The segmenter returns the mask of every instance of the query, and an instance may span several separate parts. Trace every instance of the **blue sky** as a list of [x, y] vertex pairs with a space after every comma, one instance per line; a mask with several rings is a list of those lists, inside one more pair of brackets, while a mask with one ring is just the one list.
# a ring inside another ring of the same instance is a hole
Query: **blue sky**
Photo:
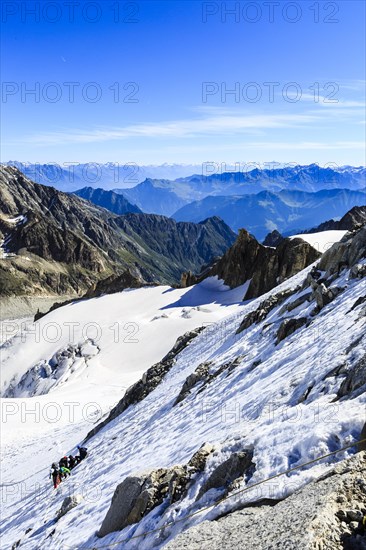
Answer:
[[220, 162], [266, 162], [270, 161], [308, 163], [364, 164], [365, 101], [365, 2], [356, 0], [329, 2], [298, 1], [216, 2], [185, 1], [89, 2], [2, 2], [2, 152], [1, 159], [37, 162], [135, 162], [142, 164]]

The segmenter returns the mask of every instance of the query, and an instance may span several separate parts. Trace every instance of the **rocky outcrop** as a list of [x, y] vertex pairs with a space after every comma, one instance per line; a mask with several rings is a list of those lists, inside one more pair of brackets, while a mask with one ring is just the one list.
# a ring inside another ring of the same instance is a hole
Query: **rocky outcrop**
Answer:
[[178, 467], [154, 470], [146, 474], [144, 474], [128, 477], [117, 487], [112, 498], [111, 505], [103, 522], [100, 529], [97, 533], [98, 537], [103, 537], [112, 532], [121, 530], [127, 526], [138, 522], [154, 508], [161, 504], [166, 498], [170, 505], [176, 497], [176, 489], [185, 487], [188, 480], [185, 475], [185, 469]]
[[216, 275], [232, 288], [236, 287], [250, 280], [249, 286], [244, 299], [255, 298], [268, 291], [314, 262], [321, 255], [312, 247], [301, 239], [284, 239], [276, 249], [263, 246], [251, 235], [246, 230], [240, 230], [237, 241], [227, 252], [210, 273]]
[[338, 398], [351, 398], [356, 397], [357, 390], [358, 390], [366, 385], [366, 353], [355, 364], [348, 372], [339, 389], [337, 395]]
[[82, 495], [76, 494], [78, 495], [72, 495], [65, 498], [62, 504], [60, 509], [57, 514], [57, 519], [59, 519], [82, 502]]
[[327, 288], [326, 284], [321, 282], [314, 291], [312, 296], [315, 298], [317, 304], [318, 310], [320, 310], [333, 301], [336, 297], [340, 293], [344, 290], [344, 288], [336, 287]]
[[318, 269], [325, 272], [325, 278], [338, 274], [343, 269], [351, 268], [357, 264], [358, 264], [361, 259], [366, 258], [366, 225], [354, 233], [349, 233], [344, 236], [342, 240], [336, 243], [323, 254], [318, 264]]
[[[164, 509], [175, 503], [180, 502], [187, 494], [188, 487], [191, 491], [198, 478], [198, 474], [202, 474], [205, 470], [207, 461], [215, 449], [213, 445], [205, 443], [196, 451], [187, 464], [174, 466], [169, 468], [161, 468], [127, 477], [115, 490], [110, 507], [97, 534], [101, 538], [112, 532], [121, 530], [127, 526], [138, 522], [155, 508], [164, 503]], [[202, 496], [212, 489], [217, 489], [221, 498], [252, 473], [255, 465], [252, 461], [253, 455], [253, 449], [244, 449], [232, 453], [226, 460], [214, 468], [197, 492], [196, 501], [200, 500]]]
[[213, 269], [220, 260], [220, 257], [214, 257], [208, 266], [203, 266], [199, 274], [196, 274], [191, 271], [183, 272], [181, 276], [181, 281], [180, 286], [183, 288], [189, 287], [195, 284], [199, 283], [209, 276], [210, 276]]
[[187, 464], [183, 466], [174, 466], [170, 468], [161, 468], [126, 478], [115, 490], [110, 507], [97, 535], [103, 537], [112, 532], [121, 530], [125, 527], [138, 522], [152, 510], [164, 502], [168, 506], [182, 499], [193, 477], [204, 470], [207, 459], [214, 449], [212, 445], [206, 443], [195, 453]]
[[313, 293], [309, 291], [302, 294], [299, 297], [285, 305], [279, 312], [279, 314], [282, 314], [286, 312], [290, 312], [302, 305], [306, 302], [310, 302], [312, 300], [313, 294]]
[[229, 513], [215, 521], [205, 521], [185, 531], [164, 546], [164, 550], [230, 550], [237, 548], [263, 550], [275, 549], [292, 550], [364, 550], [366, 546], [366, 537], [362, 522], [366, 512], [366, 452], [361, 452], [350, 458], [339, 463], [319, 479], [310, 483], [290, 496], [271, 506], [248, 506], [241, 510]]
[[210, 362], [206, 362], [199, 365], [194, 372], [187, 377], [177, 398], [174, 404], [175, 406], [182, 401], [198, 383], [206, 381], [209, 375], [209, 370]]
[[115, 418], [124, 412], [128, 407], [141, 401], [157, 387], [175, 363], [178, 354], [189, 345], [189, 343], [206, 327], [200, 327], [188, 332], [178, 338], [175, 344], [168, 354], [158, 363], [149, 368], [144, 374], [140, 380], [128, 388], [124, 396], [111, 411], [106, 419], [87, 434], [85, 442], [97, 433], [106, 425]]
[[249, 449], [232, 453], [228, 459], [215, 468], [207, 480], [202, 486], [197, 496], [198, 501], [208, 490], [221, 488], [225, 490], [222, 496], [228, 494], [231, 488], [231, 484], [236, 483], [243, 479], [248, 472], [253, 469], [254, 465], [252, 461], [253, 457], [253, 450]]
[[258, 308], [252, 311], [245, 316], [236, 332], [236, 335], [240, 333], [251, 326], [255, 323], [258, 323], [264, 319], [265, 319], [269, 312], [282, 303], [298, 289], [294, 290], [289, 290], [280, 292], [276, 294], [271, 296], [259, 304]]
[[355, 309], [366, 303], [366, 295], [364, 296], [362, 296], [357, 299], [351, 308], [347, 313], [354, 310]]
[[262, 244], [265, 246], [273, 247], [277, 247], [284, 239], [284, 237], [276, 230], [271, 231], [273, 232], [268, 233], [264, 240]]
[[285, 319], [281, 324], [278, 330], [276, 344], [278, 344], [290, 335], [303, 326], [307, 324], [308, 320], [306, 317], [302, 317], [298, 318], [293, 318]]
[[205, 390], [208, 384], [223, 373], [230, 374], [241, 362], [244, 356], [239, 355], [233, 360], [222, 364], [210, 371], [211, 362], [205, 362], [201, 364], [187, 377], [177, 398], [174, 403], [174, 406], [183, 401], [193, 390], [197, 390], [197, 394]]
[[350, 271], [350, 278], [353, 279], [359, 278], [360, 279], [366, 277], [366, 263], [360, 264], [360, 263], [353, 265]]

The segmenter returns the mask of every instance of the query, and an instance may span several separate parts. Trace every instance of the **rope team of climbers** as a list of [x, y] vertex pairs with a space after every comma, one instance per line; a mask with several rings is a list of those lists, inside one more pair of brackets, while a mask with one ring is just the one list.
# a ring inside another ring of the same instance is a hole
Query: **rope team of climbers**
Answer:
[[54, 462], [51, 467], [49, 477], [52, 479], [54, 488], [55, 490], [59, 486], [63, 479], [64, 479], [71, 475], [71, 470], [79, 464], [87, 455], [87, 448], [78, 446], [77, 448], [79, 452], [79, 454], [75, 456], [71, 455], [62, 457], [58, 463]]

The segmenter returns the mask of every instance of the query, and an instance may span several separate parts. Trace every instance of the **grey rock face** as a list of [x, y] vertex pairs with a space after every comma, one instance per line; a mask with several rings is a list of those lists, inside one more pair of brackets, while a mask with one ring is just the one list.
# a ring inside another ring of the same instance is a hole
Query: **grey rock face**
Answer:
[[224, 488], [225, 495], [229, 490], [231, 484], [239, 478], [243, 478], [250, 468], [254, 466], [252, 461], [253, 455], [253, 451], [251, 450], [242, 451], [233, 453], [227, 460], [222, 463], [213, 471], [211, 475], [201, 488], [196, 499], [199, 500], [208, 490], [215, 488]]
[[349, 398], [353, 396], [354, 392], [366, 384], [366, 353], [350, 370], [341, 385], [339, 389], [337, 394], [338, 398], [347, 397]]
[[81, 503], [82, 499], [82, 495], [76, 494], [78, 495], [74, 495], [66, 497], [63, 502], [61, 508], [58, 512], [57, 517], [59, 519], [62, 517], [72, 509], [76, 507], [77, 505]]
[[366, 276], [366, 264], [356, 264], [351, 268], [350, 273], [350, 278], [353, 279], [358, 278], [362, 278]]
[[234, 370], [240, 363], [243, 357], [244, 356], [238, 355], [233, 361], [227, 362], [222, 364], [212, 372], [210, 372], [210, 362], [200, 364], [192, 374], [187, 377], [177, 398], [174, 404], [174, 406], [181, 402], [197, 387], [197, 394], [205, 390], [209, 383], [226, 371], [228, 374]]
[[241, 549], [270, 550], [362, 550], [366, 548], [366, 536], [359, 521], [353, 522], [348, 514], [357, 519], [366, 513], [366, 484], [363, 480], [366, 475], [366, 452], [362, 452], [338, 464], [328, 473], [273, 506], [249, 506], [239, 511], [232, 512], [215, 521], [205, 521], [180, 534], [164, 546], [164, 550], [231, 550], [235, 548]]
[[192, 457], [188, 463], [189, 470], [195, 473], [199, 472], [204, 470], [207, 460], [210, 455], [215, 449], [213, 445], [209, 443], [204, 443]]
[[279, 313], [281, 314], [287, 312], [285, 311], [290, 312], [306, 302], [306, 301], [310, 302], [312, 298], [312, 294], [311, 292], [307, 292], [293, 301], [286, 305], [281, 309]]
[[365, 422], [360, 435], [360, 439], [361, 443], [359, 444], [358, 449], [360, 451], [366, 451], [366, 422]]
[[313, 294], [313, 296], [315, 299], [319, 310], [323, 309], [327, 305], [332, 302], [337, 295], [345, 289], [337, 287], [327, 288], [325, 284], [321, 283], [316, 289]]
[[348, 233], [340, 242], [336, 243], [324, 253], [318, 264], [318, 269], [326, 272], [326, 278], [333, 274], [338, 273], [345, 268], [350, 268], [357, 264], [361, 259], [366, 257], [366, 225], [354, 233]]
[[197, 368], [192, 374], [188, 376], [184, 383], [180, 392], [174, 404], [175, 405], [179, 403], [188, 395], [190, 391], [197, 383], [202, 382], [206, 380], [209, 372], [209, 367], [210, 363], [203, 363], [197, 367]]
[[268, 233], [263, 242], [263, 245], [266, 246], [273, 247], [277, 247], [284, 239], [284, 237], [276, 230], [275, 230], [270, 233]]
[[269, 312], [286, 300], [291, 294], [295, 293], [297, 289], [293, 290], [283, 291], [271, 296], [267, 299], [260, 303], [259, 307], [245, 316], [238, 329], [237, 334], [248, 328], [254, 324], [254, 323], [258, 323], [264, 319], [265, 319]]
[[277, 344], [279, 343], [287, 337], [306, 324], [308, 320], [305, 316], [300, 318], [295, 318], [285, 319], [281, 324], [278, 330], [277, 335]]
[[234, 244], [212, 270], [212, 275], [217, 275], [233, 288], [243, 284], [250, 279], [251, 281], [245, 297], [247, 299], [257, 297], [273, 288], [281, 282], [299, 272], [320, 257], [320, 253], [301, 239], [284, 239], [275, 250], [262, 245], [251, 235], [243, 229], [239, 232], [237, 240]]
[[[202, 473], [206, 466], [207, 459], [214, 450], [214, 445], [204, 443], [186, 465], [158, 469], [128, 477], [116, 488], [110, 507], [97, 534], [100, 538], [112, 532], [121, 530], [125, 527], [138, 522], [152, 510], [163, 503], [166, 507], [179, 501], [186, 495], [188, 488], [195, 484], [197, 474]], [[200, 499], [206, 492], [213, 488], [222, 489], [222, 494], [227, 494], [232, 487], [233, 482], [243, 478], [254, 465], [252, 461], [253, 455], [253, 449], [247, 449], [242, 451], [236, 451], [225, 461], [217, 466], [200, 489], [196, 500]]]
[[118, 531], [129, 525], [137, 523], [153, 509], [164, 502], [169, 505], [178, 501], [183, 497], [193, 476], [204, 469], [208, 457], [214, 450], [213, 446], [206, 443], [193, 455], [187, 465], [158, 469], [145, 474], [127, 477], [116, 489], [109, 509], [100, 529], [97, 534], [100, 538], [112, 532]]
[[361, 227], [366, 223], [366, 206], [355, 206], [349, 211], [338, 221], [330, 220], [321, 224], [312, 230], [308, 231], [308, 233], [312, 233], [321, 231], [332, 230], [345, 230], [352, 231], [357, 229]]

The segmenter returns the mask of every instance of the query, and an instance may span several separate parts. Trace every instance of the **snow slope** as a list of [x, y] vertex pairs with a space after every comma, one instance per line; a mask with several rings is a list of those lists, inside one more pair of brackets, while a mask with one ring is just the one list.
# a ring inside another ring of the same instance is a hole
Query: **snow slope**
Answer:
[[[102, 411], [108, 410], [121, 396], [126, 388], [134, 382], [154, 363], [160, 360], [172, 347], [178, 336], [198, 326], [211, 324], [232, 312], [243, 307], [241, 301], [246, 289], [246, 284], [232, 290], [214, 277], [193, 288], [175, 289], [168, 287], [143, 288], [72, 303], [50, 313], [35, 323], [19, 322], [18, 333], [7, 341], [1, 348], [1, 395], [14, 398], [38, 395], [51, 391], [47, 399], [57, 400], [61, 403], [72, 395], [77, 396], [81, 406], [94, 400]], [[7, 329], [13, 335], [16, 320], [2, 323], [3, 338], [6, 339]], [[13, 437], [13, 433], [4, 428], [3, 438]], [[67, 352], [74, 347], [74, 354]], [[7, 399], [8, 408], [12, 401]], [[27, 423], [26, 432], [30, 429]]]
[[334, 243], [338, 242], [343, 238], [347, 231], [343, 230], [330, 230], [326, 231], [308, 234], [297, 234], [290, 237], [290, 239], [299, 238], [303, 239], [316, 249], [318, 252], [323, 253], [331, 247]]
[[[226, 500], [213, 509], [198, 511], [218, 498], [218, 490], [212, 490], [196, 502], [197, 492], [214, 468], [236, 450], [253, 447], [255, 468], [249, 484], [258, 481], [356, 441], [365, 420], [366, 393], [360, 393], [356, 398], [335, 401], [342, 378], [335, 374], [336, 367], [353, 366], [366, 352], [365, 320], [355, 303], [365, 292], [365, 279], [351, 279], [346, 269], [332, 284], [345, 289], [317, 314], [310, 317], [316, 303], [308, 301], [289, 311], [283, 307], [302, 296], [308, 289], [299, 289], [312, 266], [252, 302], [237, 305], [237, 301], [244, 293], [242, 289], [218, 291], [219, 282], [210, 280], [198, 288], [175, 290], [167, 288], [141, 289], [87, 301], [58, 309], [40, 321], [41, 326], [50, 321], [61, 324], [70, 319], [85, 322], [95, 318], [106, 331], [112, 321], [139, 323], [139, 344], [131, 351], [108, 335], [103, 335], [98, 343], [100, 352], [91, 358], [79, 378], [70, 373], [70, 378], [47, 394], [26, 399], [4, 399], [8, 414], [3, 419], [3, 482], [25, 481], [2, 488], [4, 510], [1, 537], [6, 548], [21, 539], [20, 548], [31, 549], [106, 548], [141, 549], [161, 548], [178, 532], [198, 522], [215, 517], [232, 508], [234, 501]], [[89, 456], [55, 492], [46, 478], [47, 466], [66, 451], [70, 452], [91, 426], [77, 407], [74, 422], [63, 418], [51, 429], [43, 410], [52, 402], [57, 405], [79, 400], [83, 405], [96, 398], [104, 406], [115, 402], [122, 389], [112, 390], [107, 384], [129, 384], [170, 349], [177, 335], [215, 319], [215, 324], [210, 325], [178, 355], [176, 363], [153, 392], [108, 424], [88, 442]], [[100, 539], [95, 534], [106, 514], [116, 485], [132, 473], [186, 463], [203, 442], [213, 443], [216, 449], [197, 485], [178, 503], [167, 508], [162, 503], [136, 524]], [[56, 351], [70, 343], [65, 335], [57, 344], [44, 343], [38, 347], [29, 341], [22, 343], [18, 336], [7, 344], [2, 380], [8, 383], [13, 376], [20, 377], [41, 358], [51, 358]], [[260, 493], [249, 493], [235, 499], [235, 504], [267, 497], [280, 499], [326, 471], [333, 460], [329, 459], [262, 486]], [[236, 360], [235, 368], [218, 375], [197, 394], [197, 387], [177, 406], [173, 406], [185, 380], [203, 362], [210, 362], [211, 373]], [[272, 309], [265, 319], [236, 334], [243, 317], [256, 310], [264, 300], [290, 288], [293, 292], [286, 301]], [[276, 345], [276, 333], [284, 319], [308, 316], [309, 323]], [[83, 496], [82, 502], [56, 523], [55, 518], [65, 496], [77, 493]], [[21, 408], [24, 403], [34, 406], [37, 401], [44, 408], [36, 421], [26, 418], [26, 426], [22, 427]], [[174, 520], [181, 521], [171, 528], [144, 536], [140, 535]], [[340, 452], [335, 461], [350, 455], [352, 450]], [[9, 415], [9, 408], [18, 406], [19, 410]], [[189, 512], [196, 516], [184, 519]]]

